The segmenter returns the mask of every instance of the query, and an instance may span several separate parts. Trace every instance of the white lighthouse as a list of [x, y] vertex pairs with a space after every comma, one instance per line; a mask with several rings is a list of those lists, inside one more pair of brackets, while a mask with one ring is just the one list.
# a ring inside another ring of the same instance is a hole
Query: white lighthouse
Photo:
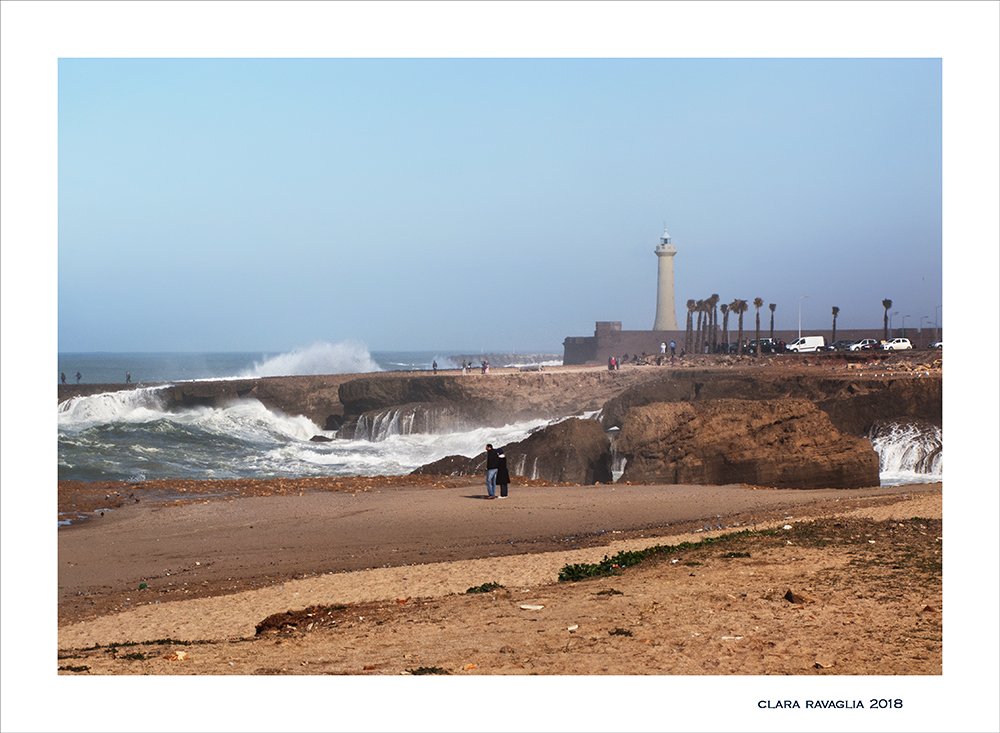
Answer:
[[670, 237], [665, 229], [659, 245], [655, 249], [658, 260], [657, 299], [655, 320], [653, 327], [653, 331], [679, 331], [675, 311], [673, 259], [676, 253], [676, 248], [670, 244]]

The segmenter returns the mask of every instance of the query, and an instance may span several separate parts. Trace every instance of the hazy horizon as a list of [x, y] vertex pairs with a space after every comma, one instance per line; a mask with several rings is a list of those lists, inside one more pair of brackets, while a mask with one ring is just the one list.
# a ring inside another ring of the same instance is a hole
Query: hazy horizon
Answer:
[[64, 351], [283, 351], [319, 342], [361, 341], [371, 350], [423, 350], [464, 343], [483, 351], [552, 351], [568, 336], [591, 336], [596, 321], [620, 321], [624, 330], [651, 330], [656, 302], [656, 246], [666, 227], [675, 246], [675, 310], [683, 328], [688, 298], [776, 302], [775, 328], [797, 329], [800, 304], [803, 329], [829, 329], [835, 305], [840, 329], [881, 327], [883, 298], [892, 298], [895, 326], [942, 322], [942, 96], [941, 59], [67, 59], [59, 61], [59, 350]]

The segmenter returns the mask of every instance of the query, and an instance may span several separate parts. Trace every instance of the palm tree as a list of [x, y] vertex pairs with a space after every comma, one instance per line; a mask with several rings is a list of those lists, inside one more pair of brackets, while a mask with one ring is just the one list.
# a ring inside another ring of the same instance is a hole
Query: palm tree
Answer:
[[889, 335], [888, 330], [888, 312], [892, 305], [892, 299], [885, 299], [881, 302], [884, 308], [884, 340], [888, 341]]
[[726, 335], [726, 349], [728, 353], [729, 339], [728, 325], [729, 309], [729, 304], [722, 303], [720, 309], [723, 314], [723, 329]]
[[746, 300], [735, 299], [730, 305], [730, 311], [738, 314], [738, 353], [742, 355], [743, 353], [743, 314], [747, 311], [748, 307]]
[[836, 323], [837, 317], [839, 313], [839, 307], [834, 306], [832, 309], [833, 320], [832, 329], [832, 336], [831, 343], [836, 341]]
[[770, 337], [773, 341], [774, 337], [774, 313], [776, 308], [776, 304], [772, 303], [768, 305], [771, 313], [770, 320]]
[[703, 302], [704, 314], [702, 344], [701, 353], [705, 353], [709, 346], [711, 341], [712, 306], [711, 299], [708, 298]]
[[687, 312], [686, 332], [685, 343], [685, 350], [690, 354], [692, 347], [692, 338], [693, 314], [696, 304], [695, 300], [690, 299], [686, 302]]
[[711, 308], [710, 327], [710, 343], [711, 345], [710, 352], [714, 353], [716, 349], [718, 332], [718, 320], [717, 307], [720, 296], [717, 294], [713, 294], [708, 300]]
[[703, 326], [703, 318], [705, 311], [705, 300], [697, 300], [695, 309], [698, 314], [697, 329], [695, 340], [695, 351], [699, 354], [703, 352], [702, 344], [704, 339]]
[[757, 356], [760, 356], [761, 349], [760, 340], [760, 309], [763, 305], [763, 301], [759, 296], [752, 301], [756, 309], [755, 322], [755, 328], [756, 348]]

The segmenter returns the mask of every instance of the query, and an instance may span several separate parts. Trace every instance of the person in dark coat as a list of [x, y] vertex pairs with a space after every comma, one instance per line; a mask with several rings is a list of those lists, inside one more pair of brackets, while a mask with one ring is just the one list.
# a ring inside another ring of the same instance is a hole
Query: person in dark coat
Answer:
[[500, 491], [499, 498], [507, 498], [508, 494], [508, 486], [510, 482], [510, 478], [507, 467], [507, 462], [504, 450], [502, 447], [497, 452], [499, 464], [496, 479], [496, 483], [499, 487]]
[[487, 490], [488, 494], [487, 499], [495, 499], [496, 478], [500, 464], [498, 454], [491, 444], [486, 444], [486, 476]]

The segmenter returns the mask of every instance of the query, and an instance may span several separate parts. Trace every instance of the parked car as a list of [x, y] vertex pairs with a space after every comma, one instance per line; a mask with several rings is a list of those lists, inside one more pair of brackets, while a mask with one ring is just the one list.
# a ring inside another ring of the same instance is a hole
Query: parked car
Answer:
[[853, 352], [855, 351], [870, 350], [879, 346], [879, 342], [874, 339], [861, 339], [851, 344], [848, 348], [848, 350]]
[[908, 350], [913, 348], [909, 339], [905, 338], [894, 338], [882, 344], [882, 348], [887, 351], [898, 350]]
[[[760, 350], [761, 354], [767, 354], [784, 353], [786, 348], [784, 343], [776, 339], [766, 338], [760, 339]], [[745, 350], [745, 353], [755, 354], [757, 347], [757, 341], [754, 339], [749, 341], [748, 345]]]
[[824, 346], [821, 350], [828, 351], [847, 351], [852, 343], [854, 342], [850, 340], [838, 340], [828, 345]]
[[933, 342], [929, 344], [928, 348], [933, 349], [941, 350], [942, 348], [942, 342], [943, 341], [939, 340]]
[[787, 346], [788, 351], [799, 353], [814, 352], [825, 346], [825, 337], [821, 336], [803, 336], [796, 339]]

